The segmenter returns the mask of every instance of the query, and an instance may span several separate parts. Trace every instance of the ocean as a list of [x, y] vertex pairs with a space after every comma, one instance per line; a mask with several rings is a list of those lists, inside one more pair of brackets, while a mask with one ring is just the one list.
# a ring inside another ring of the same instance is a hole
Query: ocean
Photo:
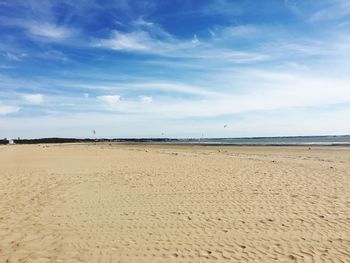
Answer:
[[211, 138], [189, 139], [180, 139], [176, 142], [181, 143], [206, 144], [213, 145], [278, 145], [312, 145], [343, 146], [350, 146], [350, 135], [342, 135], [340, 136], [301, 136], [279, 137], [260, 137], [238, 138]]

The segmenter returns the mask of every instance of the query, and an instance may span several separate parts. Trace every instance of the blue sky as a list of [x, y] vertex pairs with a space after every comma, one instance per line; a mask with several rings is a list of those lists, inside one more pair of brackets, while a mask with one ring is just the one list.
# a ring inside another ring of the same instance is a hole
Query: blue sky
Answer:
[[59, 0], [0, 0], [0, 137], [92, 137], [92, 130], [96, 129], [98, 137], [165, 137], [215, 137], [350, 134], [350, 2], [346, 0], [268, 0], [264, 1], [230, 0], [155, 0], [151, 1], [113, 0], [104, 1], [90, 0], [73, 1]]

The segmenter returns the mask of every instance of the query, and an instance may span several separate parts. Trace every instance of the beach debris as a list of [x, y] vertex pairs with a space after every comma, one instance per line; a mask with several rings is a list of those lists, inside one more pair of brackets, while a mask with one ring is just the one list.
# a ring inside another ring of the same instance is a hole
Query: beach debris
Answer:
[[150, 152], [146, 149], [143, 151], [148, 152]]

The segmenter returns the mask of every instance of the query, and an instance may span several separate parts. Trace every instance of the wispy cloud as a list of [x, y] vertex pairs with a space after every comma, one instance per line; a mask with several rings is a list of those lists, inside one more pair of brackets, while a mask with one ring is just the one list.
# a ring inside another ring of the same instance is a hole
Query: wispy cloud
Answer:
[[147, 32], [141, 32], [143, 31], [128, 33], [124, 33], [116, 31], [112, 31], [111, 38], [107, 39], [103, 39], [99, 41], [97, 41], [96, 46], [100, 47], [109, 48], [115, 50], [137, 51], [158, 52], [153, 48], [154, 44], [151, 38]]
[[[263, 54], [258, 52], [250, 51], [233, 50], [228, 48], [217, 46], [213, 43], [207, 41], [203, 42], [198, 38], [196, 34], [190, 39], [184, 40], [180, 40], [175, 38], [163, 30], [158, 26], [152, 23], [149, 31], [140, 30], [127, 33], [114, 30], [111, 34], [110, 38], [95, 40], [92, 46], [126, 52], [133, 52], [156, 55], [159, 56], [185, 58], [210, 59], [216, 59], [221, 58], [229, 61], [233, 63], [248, 63], [269, 60], [270, 56], [267, 54]], [[152, 30], [156, 27], [156, 31]]]
[[15, 61], [21, 61], [28, 55], [25, 53], [18, 53], [10, 52], [6, 52], [2, 55], [5, 57], [10, 60]]

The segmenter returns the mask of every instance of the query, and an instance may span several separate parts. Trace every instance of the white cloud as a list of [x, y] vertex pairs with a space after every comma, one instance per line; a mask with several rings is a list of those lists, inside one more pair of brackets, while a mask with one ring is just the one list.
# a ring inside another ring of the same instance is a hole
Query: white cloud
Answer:
[[27, 102], [33, 104], [40, 104], [44, 102], [44, 95], [40, 94], [25, 94], [27, 95], [23, 95], [23, 99]]
[[350, 2], [347, 0], [334, 0], [329, 2], [329, 5], [328, 5], [323, 9], [317, 11], [311, 16], [310, 21], [315, 22], [326, 20], [335, 20], [340, 19], [350, 14]]
[[66, 38], [72, 35], [72, 31], [69, 29], [63, 26], [59, 26], [54, 24], [48, 23], [32, 22], [28, 22], [23, 26], [27, 28], [30, 33], [35, 36], [51, 39], [57, 39], [57, 40]]
[[150, 47], [151, 39], [148, 33], [146, 32], [141, 31], [128, 33], [124, 33], [117, 31], [113, 31], [110, 39], [103, 39], [99, 41], [96, 45], [96, 46], [100, 47], [109, 48], [114, 50], [118, 50], [137, 51], [151, 50], [151, 45]]
[[98, 96], [97, 99], [98, 99], [108, 104], [110, 105], [108, 106], [112, 106], [116, 104], [120, 101], [121, 96], [117, 95], [105, 95], [101, 96]]
[[238, 48], [233, 49], [231, 44], [227, 45], [230, 37], [237, 35], [249, 35], [253, 37], [257, 37], [257, 32], [262, 30], [253, 25], [238, 27], [230, 27], [211, 30], [213, 37], [212, 39], [200, 41], [196, 33], [192, 38], [184, 39], [179, 39], [171, 35], [160, 26], [154, 23], [145, 21], [142, 18], [133, 22], [132, 30], [128, 32], [124, 32], [116, 30], [111, 31], [110, 36], [106, 38], [93, 40], [92, 46], [101, 48], [110, 49], [118, 51], [140, 53], [148, 54], [166, 57], [205, 59], [215, 60], [220, 59], [226, 62], [233, 63], [252, 63], [262, 61], [270, 60], [270, 54], [262, 53], [257, 51], [241, 50]]
[[152, 22], [145, 21], [143, 18], [139, 18], [131, 23], [133, 26], [129, 32], [123, 32], [116, 30], [111, 31], [110, 37], [103, 39], [97, 39], [93, 44], [93, 46], [110, 49], [121, 51], [136, 52], [166, 56], [182, 56], [186, 53], [188, 53], [187, 49], [192, 49], [199, 45], [199, 42], [195, 34], [193, 39], [185, 40], [180, 40], [175, 38], [160, 26]]
[[215, 60], [219, 58], [235, 63], [247, 63], [267, 60], [271, 57], [267, 54], [263, 54], [256, 52], [248, 52], [240, 51], [224, 48], [216, 47], [210, 43], [203, 43], [199, 41], [196, 35], [192, 38], [193, 39], [182, 41], [170, 38], [163, 39], [159, 39], [153, 36], [149, 32], [143, 31], [137, 31], [129, 33], [124, 33], [117, 31], [113, 31], [111, 38], [98, 40], [93, 45], [97, 47], [120, 51], [135, 52], [170, 57], [188, 58], [207, 59]]
[[139, 96], [140, 101], [143, 103], [149, 103], [153, 102], [153, 98], [150, 96]]
[[[92, 46], [126, 52], [134, 52], [171, 57], [205, 59], [215, 60], [220, 59], [229, 63], [253, 63], [281, 58], [282, 53], [284, 57], [291, 53], [318, 54], [324, 51], [321, 43], [329, 43], [321, 40], [320, 43], [309, 43], [288, 38], [289, 34], [288, 30], [284, 31], [282, 26], [260, 25], [258, 26], [253, 24], [211, 28], [209, 31], [212, 36], [208, 41], [201, 37], [201, 41], [199, 41], [197, 35], [194, 34], [193, 38], [185, 39], [177, 39], [171, 35], [154, 22], [148, 22], [141, 17], [128, 25], [129, 32], [124, 32], [116, 30], [111, 31], [109, 37], [93, 40]], [[12, 19], [11, 22], [1, 21], [1, 22], [18, 26], [26, 29], [32, 36], [52, 41], [61, 41], [69, 37], [73, 36], [76, 31], [64, 25], [58, 25], [47, 19], [43, 22], [36, 20], [28, 20]], [[331, 9], [333, 15], [346, 13], [350, 12], [350, 6], [346, 0], [335, 0], [327, 2]], [[207, 9], [213, 11], [212, 8], [226, 11], [232, 9], [237, 9], [237, 5], [233, 4], [226, 0], [214, 0], [212, 5], [206, 6]], [[239, 39], [254, 40], [259, 46], [244, 48], [238, 48], [234, 41], [239, 41]], [[67, 60], [64, 54], [54, 53], [44, 53], [42, 56], [52, 59], [59, 59], [63, 61]], [[324, 10], [320, 10], [314, 14], [314, 17], [323, 17]], [[270, 41], [275, 38], [278, 41]], [[337, 12], [338, 8], [341, 12]], [[78, 45], [85, 45], [81, 43]]]
[[149, 22], [144, 20], [143, 17], [140, 17], [140, 18], [132, 22], [133, 25], [136, 26], [152, 27], [154, 26], [154, 23], [153, 22]]
[[98, 47], [120, 51], [132, 52], [136, 52], [156, 55], [169, 56], [169, 57], [176, 56], [183, 56], [189, 54], [188, 49], [192, 49], [198, 45], [200, 41], [196, 41], [193, 39], [186, 41], [180, 41], [176, 39], [172, 38], [172, 36], [158, 27], [155, 26], [147, 29], [149, 31], [142, 30], [138, 30], [130, 32], [123, 32], [115, 30], [111, 32], [111, 36], [109, 38], [96, 40], [93, 46]]
[[22, 53], [7, 52], [3, 55], [10, 60], [17, 61], [22, 61], [23, 58], [27, 56], [27, 54], [23, 53]]
[[0, 105], [0, 115], [6, 115], [11, 113], [15, 113], [19, 111], [20, 109], [20, 107], [16, 106]]
[[[242, 70], [215, 76], [213, 79], [207, 79], [208, 82], [215, 84], [220, 93], [215, 93], [205, 92], [203, 88], [186, 85], [180, 86], [175, 86], [176, 91], [185, 94], [192, 91], [192, 97], [181, 96], [177, 98], [173, 98], [168, 96], [160, 97], [156, 102], [150, 103], [145, 106], [132, 101], [125, 101], [116, 107], [110, 109], [127, 113], [140, 114], [150, 114], [155, 116], [171, 118], [208, 117], [213, 117], [225, 115], [239, 114], [257, 111], [284, 110], [292, 108], [321, 107], [350, 103], [349, 79], [340, 79], [329, 77], [320, 77], [309, 74], [301, 73], [294, 73], [279, 71]], [[139, 96], [140, 102], [151, 102], [151, 98], [144, 96]], [[150, 88], [158, 88], [154, 83]], [[105, 101], [115, 101], [108, 97]], [[240, 86], [239, 90], [234, 89], [235, 86]], [[202, 90], [202, 93], [198, 93], [197, 90]], [[167, 87], [164, 83], [162, 87]], [[169, 88], [174, 88], [171, 84]]]
[[72, 36], [76, 32], [73, 29], [64, 25], [60, 25], [50, 22], [51, 18], [46, 20], [40, 16], [36, 18], [19, 18], [15, 17], [8, 18], [0, 17], [0, 22], [7, 26], [16, 27], [22, 28], [22, 29], [26, 30], [27, 34], [32, 37], [38, 39], [42, 40], [57, 41], [61, 41]]

